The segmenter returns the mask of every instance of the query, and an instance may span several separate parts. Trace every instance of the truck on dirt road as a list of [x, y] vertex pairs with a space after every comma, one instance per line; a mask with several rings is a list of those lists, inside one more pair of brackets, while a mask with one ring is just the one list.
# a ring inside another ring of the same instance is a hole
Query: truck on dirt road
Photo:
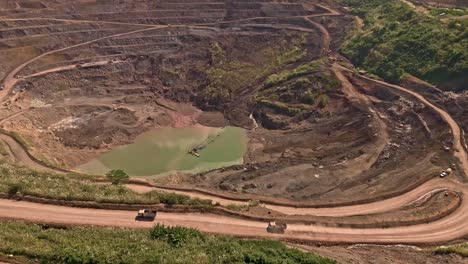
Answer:
[[140, 210], [139, 210], [136, 217], [135, 216], [135, 220], [140, 221], [154, 221], [156, 217], [157, 213], [157, 211], [148, 209], [142, 209]]
[[287, 227], [287, 225], [286, 223], [282, 223], [270, 222], [269, 223], [266, 230], [267, 230], [268, 233], [283, 234], [284, 234], [285, 231]]
[[442, 179], [443, 178], [451, 174], [453, 170], [452, 168], [448, 168], [439, 175]]

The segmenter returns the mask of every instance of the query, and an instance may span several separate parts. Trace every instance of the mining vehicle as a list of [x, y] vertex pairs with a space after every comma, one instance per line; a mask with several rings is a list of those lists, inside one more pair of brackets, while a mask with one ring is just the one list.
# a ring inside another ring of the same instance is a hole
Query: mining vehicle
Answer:
[[452, 169], [450, 168], [446, 169], [448, 170], [443, 171], [440, 175], [441, 178], [443, 178], [451, 174], [452, 173]]
[[157, 213], [157, 211], [148, 209], [142, 209], [140, 210], [139, 210], [137, 215], [135, 218], [135, 220], [140, 221], [154, 221], [156, 217]]
[[283, 234], [284, 234], [285, 231], [287, 227], [287, 224], [285, 223], [283, 223], [269, 222], [268, 227], [266, 229], [268, 233]]

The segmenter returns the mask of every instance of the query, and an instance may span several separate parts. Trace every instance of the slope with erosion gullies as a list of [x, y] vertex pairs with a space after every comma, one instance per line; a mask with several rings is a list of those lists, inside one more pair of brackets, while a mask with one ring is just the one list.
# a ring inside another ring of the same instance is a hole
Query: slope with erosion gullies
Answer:
[[[55, 163], [69, 167], [77, 164], [110, 147], [130, 142], [139, 134], [153, 126], [186, 125], [194, 124], [198, 109], [184, 111], [183, 104], [193, 102], [203, 110], [221, 111], [240, 89], [296, 60], [318, 57], [319, 49], [313, 42], [320, 36], [310, 29], [288, 31], [270, 24], [262, 24], [260, 28], [244, 26], [242, 21], [224, 24], [221, 28], [216, 24], [209, 26], [189, 26], [195, 17], [204, 23], [209, 22], [207, 13], [198, 12], [208, 6], [220, 14], [227, 13], [224, 4], [219, 2], [195, 3], [188, 9], [179, 4], [161, 2], [155, 3], [146, 1], [126, 9], [130, 2], [113, 6], [104, 13], [101, 5], [83, 5], [79, 12], [72, 15], [66, 11], [70, 7], [45, 9], [30, 15], [27, 11], [11, 15], [25, 19], [4, 20], [6, 30], [15, 33], [14, 28], [18, 28], [18, 34], [3, 40], [13, 47], [29, 45], [41, 51], [63, 49], [29, 63], [20, 73], [27, 78], [19, 82], [14, 89], [15, 96], [5, 103], [9, 107], [4, 116], [14, 115], [3, 123], [6, 128], [19, 132], [36, 147], [32, 151]], [[272, 3], [238, 3], [228, 9], [242, 18], [269, 13], [281, 16], [314, 13], [312, 9], [305, 10], [301, 5], [284, 6]], [[152, 17], [176, 19], [179, 26], [146, 27], [145, 24], [157, 23]], [[87, 44], [64, 49], [81, 41], [96, 40]], [[260, 14], [248, 10], [256, 11], [259, 5], [268, 12]], [[112, 36], [134, 30], [140, 31], [132, 34]], [[142, 12], [148, 17], [146, 21], [140, 21]], [[164, 101], [169, 100], [178, 103], [174, 106]], [[50, 42], [42, 37], [51, 35]], [[19, 63], [11, 62], [10, 69]], [[182, 117], [173, 118], [174, 112]], [[251, 121], [246, 114], [242, 119]], [[173, 124], [181, 120], [183, 124]]]
[[[322, 202], [343, 202], [377, 197], [409, 188], [432, 177], [451, 162], [447, 153], [441, 151], [443, 144], [449, 145], [450, 141], [442, 122], [413, 99], [360, 79], [353, 75], [337, 76], [320, 24], [331, 38], [331, 49], [336, 50], [345, 36], [351, 16], [332, 16], [325, 10], [314, 5], [290, 4], [267, 2], [234, 2], [214, 1], [181, 4], [162, 1], [121, 1], [112, 5], [107, 1], [69, 5], [52, 1], [42, 1], [47, 7], [29, 14], [27, 9], [11, 15], [25, 18], [11, 22], [18, 28], [6, 42], [11, 48], [31, 46], [40, 52], [62, 49], [33, 61], [19, 73], [26, 77], [16, 84], [13, 95], [1, 111], [1, 117], [9, 117], [1, 123], [5, 129], [19, 133], [30, 146], [30, 151], [36, 156], [61, 166], [72, 167], [85, 162], [114, 147], [131, 142], [140, 134], [152, 128], [169, 126], [184, 127], [206, 122], [201, 116], [207, 111], [221, 121], [213, 123], [253, 128], [253, 115], [260, 127], [248, 133], [250, 140], [244, 165], [185, 177], [185, 182], [208, 189]], [[18, 66], [19, 62], [9, 62], [9, 67]], [[315, 16], [308, 20], [303, 15]], [[45, 36], [50, 36], [50, 46]], [[79, 43], [83, 45], [64, 48]], [[67, 12], [74, 9], [80, 12]]]
[[[259, 88], [255, 97], [254, 114], [262, 127], [250, 133], [251, 142], [245, 170], [227, 170], [222, 173], [211, 172], [187, 178], [188, 182], [204, 188], [213, 188], [229, 192], [289, 198], [291, 200], [305, 200], [316, 203], [335, 203], [364, 200], [385, 196], [409, 189], [433, 177], [444, 167], [450, 165], [453, 159], [441, 150], [443, 146], [451, 144], [451, 136], [444, 127], [443, 121], [433, 115], [431, 111], [413, 99], [384, 87], [356, 78], [351, 75], [347, 76], [354, 87], [371, 98], [371, 103], [366, 105], [346, 97], [341, 90], [342, 85], [328, 69], [325, 61], [302, 65], [294, 69], [271, 76]], [[374, 113], [376, 113], [381, 122], [375, 120]], [[311, 70], [303, 72], [303, 68]]]

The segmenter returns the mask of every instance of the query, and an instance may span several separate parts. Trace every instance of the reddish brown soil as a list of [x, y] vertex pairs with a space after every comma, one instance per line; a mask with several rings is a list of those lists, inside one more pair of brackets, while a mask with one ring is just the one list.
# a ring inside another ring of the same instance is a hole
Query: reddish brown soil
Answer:
[[391, 246], [383, 246], [375, 245], [361, 244], [347, 247], [331, 246], [291, 246], [307, 252], [313, 252], [336, 260], [340, 263], [359, 264], [372, 264], [376, 263], [383, 264], [405, 264], [409, 263], [416, 264], [437, 264], [444, 263], [463, 264], [467, 263], [465, 259], [457, 255], [436, 255], [431, 252], [432, 248], [420, 248], [401, 245]]
[[[396, 211], [404, 205], [437, 188], [446, 188], [466, 194], [466, 185], [455, 180], [466, 181], [468, 161], [463, 134], [463, 115], [441, 97], [437, 89], [420, 90], [426, 85], [410, 79], [412, 90], [357, 75], [336, 52], [354, 18], [315, 3], [239, 2], [208, 1], [194, 3], [110, 1], [91, 2], [79, 1], [73, 5], [46, 0], [27, 4], [14, 5], [2, 1], [0, 57], [4, 88], [0, 93], [2, 125], [6, 130], [17, 132], [30, 146], [29, 153], [9, 135], [1, 135], [15, 160], [38, 169], [51, 170], [50, 166], [38, 162], [33, 156], [61, 166], [70, 167], [80, 164], [118, 145], [128, 143], [147, 129], [166, 126], [183, 127], [198, 123], [213, 126], [233, 125], [249, 128], [249, 146], [244, 165], [192, 175], [161, 179], [162, 183], [175, 183], [188, 189], [179, 192], [201, 197], [193, 188], [203, 189], [208, 199], [211, 192], [226, 198], [214, 198], [221, 203], [232, 203], [232, 199], [257, 199], [275, 204], [266, 206], [278, 214], [298, 214], [344, 218], [354, 223], [377, 222], [384, 218], [398, 221], [406, 217], [418, 220], [437, 214], [437, 208], [450, 206], [451, 202], [437, 197], [425, 206]], [[467, 235], [466, 201], [462, 198], [461, 207], [448, 216], [430, 223], [384, 229], [378, 228], [356, 229], [292, 224], [283, 237], [266, 233], [264, 223], [206, 214], [161, 214], [162, 223], [197, 227], [203, 231], [238, 235], [314, 241], [393, 243], [425, 243], [447, 241]], [[16, 218], [37, 222], [134, 227], [150, 227], [132, 220], [133, 212], [67, 208], [1, 200], [0, 214], [7, 217], [14, 208]], [[315, 69], [269, 87], [265, 84], [269, 76], [290, 71], [317, 59], [321, 61]], [[447, 179], [431, 180], [454, 162], [456, 169]], [[281, 57], [292, 50], [301, 50], [301, 55], [290, 61], [293, 56]], [[59, 218], [49, 218], [58, 211], [63, 212]], [[357, 204], [336, 208], [337, 204]], [[264, 209], [253, 214], [264, 215]], [[306, 208], [294, 208], [295, 204]]]

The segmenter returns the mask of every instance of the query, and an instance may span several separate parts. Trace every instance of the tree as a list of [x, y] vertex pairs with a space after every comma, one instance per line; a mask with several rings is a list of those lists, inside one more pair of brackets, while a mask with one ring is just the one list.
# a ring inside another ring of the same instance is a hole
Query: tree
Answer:
[[112, 183], [112, 184], [117, 185], [128, 182], [129, 178], [129, 175], [125, 172], [123, 170], [117, 169], [119, 170], [112, 170], [107, 173], [106, 176]]

